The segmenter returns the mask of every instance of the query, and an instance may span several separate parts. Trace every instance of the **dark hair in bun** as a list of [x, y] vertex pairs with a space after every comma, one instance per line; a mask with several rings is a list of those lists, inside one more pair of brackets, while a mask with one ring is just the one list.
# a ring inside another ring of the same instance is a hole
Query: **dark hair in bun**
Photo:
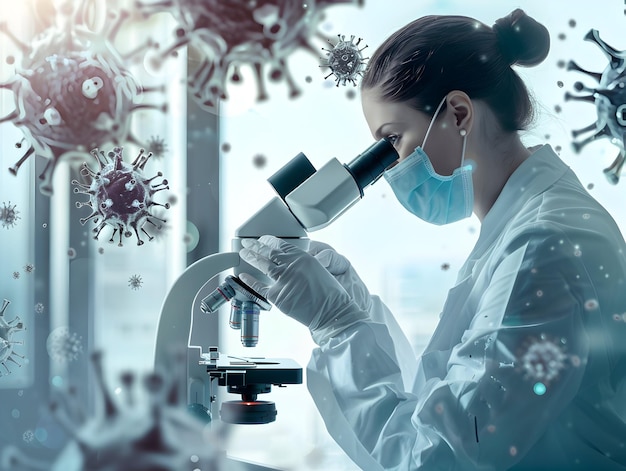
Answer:
[[415, 20], [394, 33], [374, 52], [367, 65], [361, 85], [363, 89], [377, 88], [383, 99], [394, 102], [406, 102], [411, 106], [432, 116], [437, 105], [446, 94], [453, 90], [463, 90], [470, 98], [483, 100], [495, 114], [504, 132], [512, 132], [526, 128], [534, 119], [534, 109], [526, 86], [511, 65], [533, 66], [543, 61], [548, 54], [550, 42], [548, 30], [520, 9], [516, 9], [507, 16], [496, 21], [492, 28], [472, 18], [463, 16], [426, 16]]
[[523, 10], [517, 9], [505, 17], [498, 19], [492, 27], [496, 35], [500, 49], [504, 58], [510, 65], [531, 66], [538, 64], [545, 59], [549, 51], [550, 39], [548, 30], [542, 25], [532, 18], [525, 14]]

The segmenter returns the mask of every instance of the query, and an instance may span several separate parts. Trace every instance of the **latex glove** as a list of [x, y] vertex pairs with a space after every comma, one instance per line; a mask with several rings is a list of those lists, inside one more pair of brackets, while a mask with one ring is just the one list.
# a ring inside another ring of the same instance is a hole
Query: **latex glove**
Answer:
[[369, 312], [372, 306], [372, 299], [368, 289], [352, 266], [348, 259], [334, 250], [330, 245], [320, 242], [311, 240], [310, 243], [308, 253], [312, 255], [329, 271], [348, 293], [359, 307], [361, 309]]
[[239, 275], [241, 280], [275, 305], [279, 310], [310, 328], [314, 340], [319, 344], [361, 320], [369, 319], [367, 312], [359, 308], [352, 298], [336, 279], [314, 256], [283, 240], [266, 234], [257, 240], [245, 239], [241, 242], [244, 247], [239, 253], [242, 259], [269, 277], [275, 283], [268, 285], [245, 273]]

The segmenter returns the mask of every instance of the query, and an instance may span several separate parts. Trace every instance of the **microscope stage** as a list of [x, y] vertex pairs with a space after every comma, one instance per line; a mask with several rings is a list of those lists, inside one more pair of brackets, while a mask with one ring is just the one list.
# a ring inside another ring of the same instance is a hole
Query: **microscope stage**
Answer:
[[274, 385], [295, 384], [302, 384], [302, 369], [294, 360], [281, 358], [235, 357], [231, 357], [221, 354], [219, 359], [202, 361], [199, 363], [206, 365], [208, 374], [213, 378], [219, 378], [219, 386], [238, 386], [246, 384], [270, 384]]

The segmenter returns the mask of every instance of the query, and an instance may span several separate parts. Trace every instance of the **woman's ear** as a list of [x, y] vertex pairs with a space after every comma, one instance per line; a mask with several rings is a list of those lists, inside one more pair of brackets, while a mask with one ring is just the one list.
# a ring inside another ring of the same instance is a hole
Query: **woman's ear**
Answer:
[[474, 110], [472, 102], [468, 95], [464, 91], [455, 90], [448, 93], [447, 98], [447, 107], [453, 118], [452, 124], [459, 130], [463, 129], [468, 133], [470, 132], [474, 118]]

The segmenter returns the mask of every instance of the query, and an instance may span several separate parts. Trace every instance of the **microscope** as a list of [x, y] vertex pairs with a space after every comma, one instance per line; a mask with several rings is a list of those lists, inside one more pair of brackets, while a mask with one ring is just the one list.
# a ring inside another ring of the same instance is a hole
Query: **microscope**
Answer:
[[383, 138], [372, 145], [346, 165], [333, 158], [317, 171], [303, 152], [297, 155], [268, 179], [277, 195], [238, 228], [232, 241], [232, 252], [209, 255], [190, 265], [173, 284], [163, 303], [158, 324], [155, 351], [155, 369], [166, 369], [173, 349], [185, 348], [187, 352], [187, 380], [186, 389], [189, 408], [208, 422], [215, 418], [213, 407], [217, 399], [215, 385], [226, 387], [228, 392], [241, 395], [241, 400], [223, 401], [220, 413], [221, 422], [241, 424], [259, 424], [273, 422], [277, 416], [274, 402], [257, 400], [257, 395], [270, 392], [272, 385], [302, 384], [302, 368], [293, 360], [281, 358], [274, 359], [233, 357], [220, 353], [218, 347], [190, 345], [193, 326], [193, 307], [200, 291], [207, 283], [226, 270], [233, 269], [234, 274], [226, 276], [223, 282], [199, 303], [201, 312], [213, 316], [223, 304], [230, 303], [229, 327], [240, 332], [242, 345], [253, 348], [258, 342], [260, 312], [271, 310], [271, 304], [239, 279], [239, 273], [250, 273], [258, 279], [271, 282], [265, 275], [240, 259], [238, 253], [242, 246], [242, 240], [269, 234], [284, 239], [305, 250], [309, 247], [307, 233], [324, 228], [340, 216], [364, 196], [364, 189], [378, 180], [386, 169], [399, 158], [390, 140]]

